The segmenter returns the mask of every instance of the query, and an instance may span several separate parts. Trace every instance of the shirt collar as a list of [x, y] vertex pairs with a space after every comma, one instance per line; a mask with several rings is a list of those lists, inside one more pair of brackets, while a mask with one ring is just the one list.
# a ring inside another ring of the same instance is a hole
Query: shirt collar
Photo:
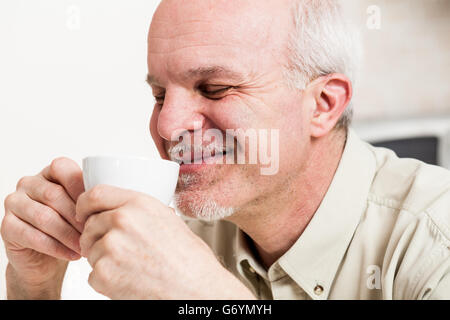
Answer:
[[[327, 299], [335, 276], [367, 204], [367, 198], [375, 172], [376, 165], [374, 156], [365, 143], [359, 139], [352, 129], [348, 129], [347, 140], [341, 160], [332, 182], [319, 208], [314, 215], [308, 226], [296, 242], [278, 261], [280, 265], [291, 278], [310, 296], [314, 299]], [[315, 290], [319, 285], [323, 291], [318, 295], [319, 290]]]
[[247, 260], [248, 264], [261, 276], [267, 280], [268, 280], [267, 272], [260, 262], [258, 260], [254, 249], [250, 247], [251, 242], [246, 234], [240, 229], [236, 225], [236, 234], [235, 238], [234, 249], [236, 260], [237, 268], [242, 275], [246, 274], [243, 268], [242, 263]]

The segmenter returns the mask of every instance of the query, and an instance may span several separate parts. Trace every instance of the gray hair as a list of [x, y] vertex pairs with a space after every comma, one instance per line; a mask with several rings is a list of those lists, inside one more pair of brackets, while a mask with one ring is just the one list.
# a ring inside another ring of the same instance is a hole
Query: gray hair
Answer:
[[[293, 0], [293, 9], [295, 28], [291, 34], [288, 45], [289, 60], [286, 70], [286, 79], [290, 87], [304, 90], [308, 83], [321, 76], [336, 73], [345, 74], [354, 84], [361, 55], [361, 49], [358, 30], [344, 19], [341, 6], [338, 0]], [[350, 103], [335, 127], [340, 128], [346, 128], [350, 125], [353, 114], [353, 109]]]

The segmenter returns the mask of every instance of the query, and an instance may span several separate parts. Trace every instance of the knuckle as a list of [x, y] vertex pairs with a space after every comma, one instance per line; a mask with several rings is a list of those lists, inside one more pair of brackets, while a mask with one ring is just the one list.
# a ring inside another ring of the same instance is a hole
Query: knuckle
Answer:
[[97, 289], [96, 286], [95, 275], [94, 271], [90, 271], [92, 272], [90, 273], [88, 279], [88, 283], [92, 288]]
[[50, 170], [50, 172], [53, 177], [57, 177], [64, 169], [66, 166], [68, 159], [64, 157], [57, 157], [59, 158], [55, 158], [51, 163], [49, 168]]
[[105, 289], [105, 285], [99, 279], [96, 271], [94, 269], [89, 275], [88, 280], [88, 284], [97, 292], [106, 296], [107, 294], [106, 290]]
[[103, 198], [104, 190], [104, 186], [102, 185], [95, 185], [88, 193], [88, 199], [93, 202], [96, 202], [102, 199]]
[[50, 224], [52, 219], [52, 215], [49, 211], [44, 208], [38, 208], [40, 209], [35, 209], [32, 213], [35, 223], [36, 221], [37, 226], [46, 226]]
[[4, 202], [4, 206], [6, 210], [7, 210], [12, 207], [17, 203], [17, 194], [15, 193], [11, 193], [5, 198]]
[[6, 214], [3, 219], [2, 222], [0, 229], [0, 233], [3, 240], [5, 240], [9, 237], [10, 229], [11, 231], [12, 220], [10, 214]]
[[85, 223], [84, 228], [84, 229], [83, 233], [87, 233], [93, 227], [91, 226], [95, 226], [98, 218], [98, 215], [96, 214], [92, 214], [94, 215], [89, 216]]
[[31, 179], [33, 178], [29, 176], [25, 176], [25, 177], [20, 178], [18, 182], [17, 181], [16, 190], [18, 190], [24, 188], [29, 184]]
[[127, 215], [122, 211], [119, 211], [111, 213], [111, 219], [112, 225], [116, 228], [121, 229], [125, 229], [127, 228], [129, 224], [128, 219], [128, 215]]
[[109, 271], [108, 273], [109, 265], [108, 260], [105, 258], [100, 258], [95, 264], [93, 268], [93, 270], [96, 282], [104, 283], [108, 283], [109, 281]]
[[58, 185], [56, 185], [45, 189], [43, 193], [43, 200], [51, 203], [57, 201], [63, 194], [65, 192], [62, 186]]
[[116, 237], [114, 233], [112, 232], [108, 232], [108, 233], [104, 235], [102, 241], [102, 245], [103, 249], [106, 253], [111, 254], [115, 252], [116, 244]]

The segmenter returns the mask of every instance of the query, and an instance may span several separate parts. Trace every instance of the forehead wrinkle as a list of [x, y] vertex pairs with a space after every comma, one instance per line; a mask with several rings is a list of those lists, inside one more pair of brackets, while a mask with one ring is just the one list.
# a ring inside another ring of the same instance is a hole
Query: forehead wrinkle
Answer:
[[[224, 66], [213, 65], [211, 66], [203, 66], [195, 68], [190, 69], [185, 72], [179, 73], [179, 77], [184, 81], [188, 81], [194, 79], [202, 78], [223, 77], [227, 77], [232, 79], [236, 81], [243, 82], [245, 77], [244, 75], [236, 71], [230, 69]], [[150, 85], [159, 85], [161, 83], [155, 75], [147, 74], [146, 82]]]
[[210, 78], [216, 76], [220, 77], [221, 76], [232, 78], [236, 80], [243, 80], [243, 75], [240, 73], [230, 69], [224, 66], [215, 65], [211, 66], [204, 66], [196, 68], [192, 68], [187, 71], [180, 76], [185, 79], [198, 78], [202, 77], [205, 78]]

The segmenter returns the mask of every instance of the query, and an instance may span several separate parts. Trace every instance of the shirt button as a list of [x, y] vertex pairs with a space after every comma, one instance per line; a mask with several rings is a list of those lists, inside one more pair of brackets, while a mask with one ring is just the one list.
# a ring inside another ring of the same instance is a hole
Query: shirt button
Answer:
[[256, 272], [254, 268], [250, 266], [249, 265], [249, 269], [248, 269], [250, 273], [255, 274]]
[[324, 290], [322, 286], [318, 285], [314, 288], [314, 293], [319, 296], [320, 295], [324, 292]]

